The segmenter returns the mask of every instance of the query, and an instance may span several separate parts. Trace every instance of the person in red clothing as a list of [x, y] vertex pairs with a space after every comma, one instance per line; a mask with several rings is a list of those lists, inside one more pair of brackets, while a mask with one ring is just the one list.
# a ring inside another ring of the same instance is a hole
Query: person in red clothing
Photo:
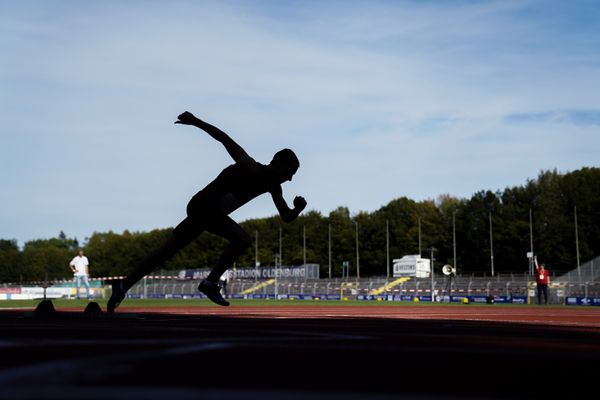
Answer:
[[550, 282], [549, 271], [545, 268], [543, 264], [538, 264], [537, 260], [537, 256], [534, 256], [534, 260], [536, 269], [535, 274], [537, 286], [538, 304], [542, 304], [542, 294], [544, 298], [544, 304], [548, 304], [548, 286]]

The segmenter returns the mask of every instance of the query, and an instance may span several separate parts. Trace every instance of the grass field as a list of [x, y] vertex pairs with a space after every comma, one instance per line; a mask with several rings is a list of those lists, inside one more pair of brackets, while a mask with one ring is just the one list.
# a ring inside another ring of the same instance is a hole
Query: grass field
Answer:
[[[328, 301], [294, 300], [230, 300], [232, 307], [251, 307], [280, 306], [282, 307], [295, 305], [310, 306], [392, 306], [413, 305], [416, 303], [402, 302], [390, 302], [356, 301], [352, 300], [344, 301], [326, 300]], [[128, 299], [123, 302], [119, 308], [136, 307], [154, 308], [171, 307], [191, 307], [216, 306], [211, 301], [204, 299]], [[36, 307], [41, 300], [7, 300], [0, 302], [0, 308], [29, 308]], [[90, 302], [87, 300], [63, 299], [52, 299], [53, 304], [57, 307], [84, 307]], [[108, 300], [97, 300], [98, 304], [104, 308]], [[425, 305], [429, 303], [421, 303]]]
[[[274, 306], [278, 307], [295, 306], [299, 305], [304, 306], [338, 306], [343, 307], [347, 306], [378, 307], [395, 307], [416, 306], [427, 307], [431, 306], [464, 307], [526, 307], [528, 306], [517, 304], [511, 304], [493, 305], [482, 303], [472, 303], [468, 304], [452, 303], [439, 303], [421, 302], [417, 303], [409, 302], [367, 301], [360, 301], [352, 300], [344, 301], [328, 300], [324, 301], [310, 300], [254, 300], [231, 300], [231, 307], [257, 307]], [[124, 309], [131, 307], [157, 308], [170, 307], [198, 307], [215, 306], [215, 304], [205, 299], [128, 299], [121, 304], [119, 308]], [[0, 309], [17, 308], [35, 308], [41, 300], [4, 300], [0, 302]], [[90, 302], [87, 300], [65, 299], [51, 299], [56, 308], [73, 307], [80, 307], [84, 308]], [[102, 308], [106, 307], [107, 299], [96, 300]], [[563, 305], [546, 305], [541, 307], [546, 308], [552, 307], [563, 308]], [[584, 306], [569, 306], [569, 308], [591, 308]]]

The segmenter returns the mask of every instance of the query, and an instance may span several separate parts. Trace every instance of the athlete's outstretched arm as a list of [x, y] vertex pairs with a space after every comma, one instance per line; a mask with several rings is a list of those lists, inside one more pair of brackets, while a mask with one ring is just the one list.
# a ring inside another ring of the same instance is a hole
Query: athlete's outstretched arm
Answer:
[[283, 197], [280, 185], [276, 190], [270, 192], [274, 203], [283, 221], [287, 223], [292, 221], [296, 219], [301, 212], [303, 211], [307, 204], [306, 200], [300, 196], [296, 196], [293, 201], [294, 205], [293, 209], [289, 208], [284, 198]]
[[216, 140], [223, 144], [225, 148], [232, 158], [237, 162], [243, 159], [250, 157], [243, 148], [239, 145], [227, 134], [216, 127], [203, 121], [196, 117], [191, 113], [186, 111], [178, 116], [178, 120], [174, 124], [182, 124], [195, 126], [203, 130]]

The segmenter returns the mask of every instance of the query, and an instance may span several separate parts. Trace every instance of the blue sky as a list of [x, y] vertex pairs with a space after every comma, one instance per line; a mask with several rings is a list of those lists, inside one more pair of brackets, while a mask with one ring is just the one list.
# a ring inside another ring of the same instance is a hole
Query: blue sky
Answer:
[[[23, 241], [56, 236], [61, 231], [82, 241], [94, 232], [144, 231], [172, 226], [185, 216], [186, 201], [231, 162], [225, 150], [199, 130], [172, 123], [185, 109], [228, 132], [259, 161], [267, 163], [276, 151], [287, 146], [298, 153], [302, 165], [294, 180], [283, 187], [287, 200], [302, 194], [311, 208], [325, 214], [342, 205], [354, 212], [375, 210], [395, 198], [434, 199], [443, 193], [465, 198], [480, 190], [498, 190], [523, 184], [547, 168], [566, 172], [586, 166], [598, 166], [600, 142], [600, 7], [595, 1], [300, 1], [205, 1], [5, 1], [0, 3], [0, 160], [2, 187], [0, 194], [0, 238]], [[266, 195], [232, 214], [238, 220], [274, 215], [276, 210]]]

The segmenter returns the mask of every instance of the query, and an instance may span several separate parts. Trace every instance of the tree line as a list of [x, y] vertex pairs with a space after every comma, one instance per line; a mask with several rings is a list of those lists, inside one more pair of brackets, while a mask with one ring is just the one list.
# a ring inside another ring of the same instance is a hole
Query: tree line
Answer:
[[[321, 277], [328, 277], [330, 261], [333, 277], [342, 276], [342, 262], [349, 261], [351, 276], [356, 274], [356, 236], [358, 232], [360, 277], [387, 275], [388, 247], [390, 260], [421, 251], [423, 257], [429, 258], [431, 247], [435, 248], [435, 267], [437, 271], [445, 264], [455, 265], [460, 273], [490, 273], [493, 252], [494, 272], [528, 272], [527, 254], [530, 250], [530, 233], [533, 238], [534, 252], [553, 272], [570, 270], [577, 266], [575, 213], [577, 217], [578, 247], [581, 263], [600, 255], [600, 168], [584, 168], [564, 174], [555, 171], [542, 171], [536, 179], [528, 180], [525, 185], [507, 188], [503, 191], [480, 191], [465, 199], [443, 194], [434, 200], [415, 201], [405, 197], [397, 198], [375, 211], [352, 214], [348, 208], [341, 206], [324, 216], [318, 211], [307, 211], [293, 222], [285, 225], [277, 216], [242, 221], [240, 225], [255, 239], [255, 243], [237, 260], [237, 266], [255, 266], [256, 259], [262, 265], [274, 265], [279, 259], [281, 234], [281, 263], [285, 265], [300, 265], [304, 262], [320, 264]], [[67, 264], [81, 246], [90, 260], [91, 277], [125, 275], [143, 257], [162, 243], [172, 229], [159, 229], [148, 232], [94, 233], [81, 244], [61, 231], [57, 238], [27, 241], [21, 249], [15, 240], [0, 239], [0, 282], [22, 282], [71, 278], [72, 274]], [[160, 268], [170, 270], [211, 267], [215, 264], [225, 243], [224, 239], [206, 232]]]

